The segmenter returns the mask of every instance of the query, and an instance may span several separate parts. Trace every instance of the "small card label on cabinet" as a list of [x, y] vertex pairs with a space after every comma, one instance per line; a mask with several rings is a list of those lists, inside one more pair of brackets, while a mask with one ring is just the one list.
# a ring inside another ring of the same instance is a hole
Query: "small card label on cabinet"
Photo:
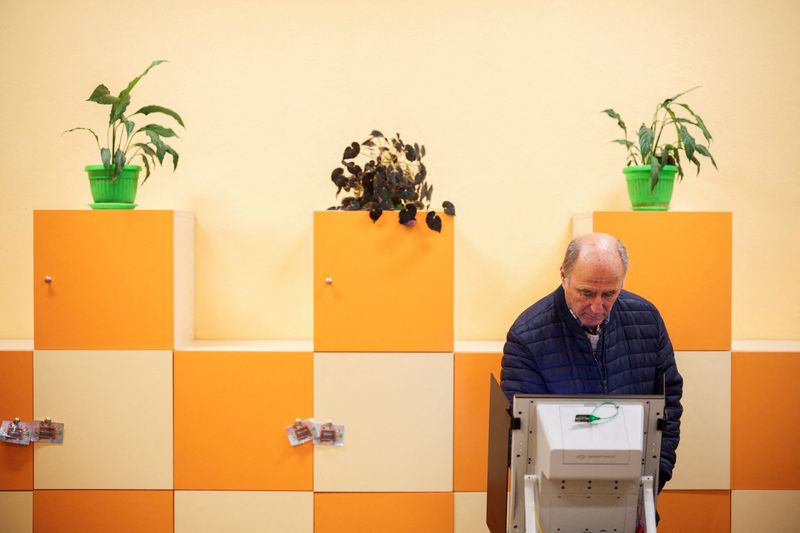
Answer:
[[344, 444], [345, 425], [336, 425], [329, 421], [328, 421], [324, 424], [318, 423], [315, 424], [315, 434], [314, 443], [317, 445], [326, 445], [343, 446]]
[[310, 419], [306, 420], [296, 419], [295, 424], [286, 428], [287, 434], [291, 445], [296, 446], [313, 441], [315, 437], [314, 433], [315, 427], [313, 420]]
[[3, 421], [0, 427], [0, 442], [5, 442], [20, 445], [29, 445], [31, 441], [31, 431], [30, 424], [20, 421], [18, 418], [12, 421]]
[[63, 443], [64, 425], [63, 423], [53, 422], [47, 417], [44, 421], [34, 420], [32, 430], [31, 441], [36, 442]]

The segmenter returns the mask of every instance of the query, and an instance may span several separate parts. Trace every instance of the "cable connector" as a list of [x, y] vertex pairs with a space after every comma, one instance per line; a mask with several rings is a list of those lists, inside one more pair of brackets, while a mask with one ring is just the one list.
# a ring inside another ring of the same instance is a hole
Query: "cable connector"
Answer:
[[[619, 412], [620, 406], [612, 401], [607, 401], [599, 403], [595, 406], [591, 413], [587, 414], [579, 414], [575, 415], [575, 423], [586, 423], [593, 424], [600, 421], [614, 419]], [[609, 416], [599, 416], [595, 414], [598, 410], [605, 406], [609, 406], [614, 408], [614, 412]]]

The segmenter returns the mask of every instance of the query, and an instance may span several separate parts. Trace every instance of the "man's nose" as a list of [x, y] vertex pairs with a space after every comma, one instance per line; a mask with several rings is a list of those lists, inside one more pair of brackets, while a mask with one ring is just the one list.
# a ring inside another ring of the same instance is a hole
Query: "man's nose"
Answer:
[[591, 305], [591, 310], [593, 314], [599, 314], [605, 311], [604, 310], [602, 299], [598, 297], [598, 298], [593, 299], [590, 305]]

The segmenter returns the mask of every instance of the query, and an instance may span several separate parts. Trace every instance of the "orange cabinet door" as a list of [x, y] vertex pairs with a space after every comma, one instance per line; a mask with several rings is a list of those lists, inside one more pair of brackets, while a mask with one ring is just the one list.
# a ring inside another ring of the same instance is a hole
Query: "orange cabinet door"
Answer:
[[452, 533], [454, 529], [454, 506], [453, 493], [314, 493], [314, 533], [370, 533], [374, 531], [385, 533]]
[[502, 353], [454, 353], [454, 445], [453, 449], [454, 463], [454, 492], [485, 492], [487, 488], [488, 427], [489, 423], [489, 381], [491, 374], [500, 377]]
[[38, 533], [104, 533], [112, 531], [116, 533], [172, 533], [174, 529], [173, 491], [131, 490], [36, 490], [33, 495], [34, 523], [33, 532]]
[[658, 532], [663, 533], [729, 533], [731, 529], [731, 492], [726, 490], [715, 491], [699, 490], [665, 490], [659, 495], [657, 505], [661, 520], [658, 525]]
[[313, 446], [290, 446], [285, 430], [297, 417], [308, 418], [313, 415], [313, 357], [311, 353], [176, 351], [174, 357], [174, 484], [176, 490], [289, 491], [311, 491], [313, 487]]
[[796, 417], [796, 395], [800, 365], [800, 352], [733, 352], [732, 357], [731, 384], [731, 488], [737, 491], [797, 491], [800, 497], [800, 481], [797, 474], [800, 469], [800, 457], [797, 452], [800, 439], [800, 429], [795, 423], [786, 423]]
[[34, 345], [36, 349], [173, 349], [175, 320], [174, 313], [175, 213], [168, 211], [35, 211], [34, 216]]
[[728, 212], [594, 212], [593, 217], [593, 231], [609, 233], [621, 239], [628, 249], [630, 260], [630, 268], [624, 287], [656, 304], [663, 317], [675, 350], [729, 350], [731, 345], [732, 245], [732, 215]]
[[[31, 422], [33, 418], [33, 354], [29, 351], [0, 351], [0, 374], [2, 381], [0, 388], [0, 420], [13, 420], [16, 416], [25, 422]], [[0, 491], [24, 491], [33, 489], [33, 446], [26, 446], [4, 443], [0, 445]]]
[[345, 212], [327, 211], [314, 214], [314, 350], [320, 352], [447, 352], [453, 350], [453, 240], [454, 226], [452, 217], [442, 214], [442, 233], [429, 230], [424, 223], [425, 213], [418, 213], [416, 226], [410, 228], [398, 223], [398, 212], [386, 212], [374, 225], [366, 212]]

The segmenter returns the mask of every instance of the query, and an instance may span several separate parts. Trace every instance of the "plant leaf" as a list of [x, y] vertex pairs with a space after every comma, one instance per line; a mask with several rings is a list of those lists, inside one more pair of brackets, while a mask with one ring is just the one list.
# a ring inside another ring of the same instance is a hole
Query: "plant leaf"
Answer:
[[618, 126], [625, 131], [627, 131], [626, 126], [620, 115], [613, 109], [609, 108], [601, 112], [606, 114], [613, 119], [617, 120]]
[[111, 165], [111, 153], [109, 149], [107, 148], [102, 148], [100, 152], [102, 164], [103, 164], [104, 168], [109, 169]]
[[373, 222], [374, 223], [380, 218], [383, 212], [383, 210], [379, 207], [374, 207], [370, 209], [370, 215], [369, 213], [370, 218]]
[[647, 160], [652, 156], [651, 150], [655, 135], [653, 130], [647, 127], [643, 122], [638, 132], [638, 134], [640, 153], [643, 159], [643, 164], [647, 164]]
[[669, 145], [663, 149], [659, 158], [658, 158], [660, 166], [663, 167], [669, 164], [670, 150], [674, 148], [670, 145]]
[[165, 153], [164, 144], [160, 137], [156, 132], [149, 130], [145, 132], [150, 138], [152, 144], [156, 146], [156, 157], [161, 165], [163, 163], [163, 158]]
[[143, 180], [142, 181], [142, 185], [146, 182], [150, 175], [151, 171], [149, 162], [147, 156], [144, 154], [140, 154], [142, 160], [145, 168], [145, 176]]
[[360, 151], [360, 145], [356, 142], [352, 142], [350, 146], [346, 147], [343, 154], [343, 160], [352, 159], [359, 155]]
[[651, 161], [651, 166], [650, 181], [651, 191], [653, 190], [658, 182], [661, 168], [661, 164], [659, 163], [658, 158], [653, 157]]
[[175, 112], [170, 109], [161, 106], [153, 105], [149, 105], [151, 106], [146, 106], [136, 111], [133, 115], [140, 114], [148, 115], [152, 113], [161, 113], [169, 116], [176, 120], [181, 126], [185, 128], [184, 122], [180, 116]]
[[451, 216], [455, 216], [455, 209], [454, 204], [453, 204], [449, 201], [444, 201], [442, 204], [443, 209], [446, 214]]
[[404, 148], [404, 144], [400, 138], [399, 133], [395, 135], [397, 137], [390, 140], [392, 145], [397, 152], [402, 152]]
[[681, 125], [681, 137], [683, 141], [683, 151], [686, 155], [686, 159], [694, 163], [697, 168], [697, 174], [700, 174], [700, 162], [694, 154], [697, 147], [697, 144], [692, 136], [686, 128], [686, 126]]
[[697, 144], [696, 147], [697, 152], [706, 157], [710, 158], [714, 167], [717, 168], [717, 165], [714, 158], [711, 154], [707, 147], [703, 145]]
[[383, 137], [385, 136], [381, 132], [377, 130], [373, 130], [370, 135], [373, 137]]
[[694, 137], [690, 134], [685, 126], [681, 125], [680, 127], [681, 139], [683, 143], [683, 148], [685, 153], [688, 160], [698, 165], [698, 173], [699, 171], [699, 163], [694, 155], [696, 148], [695, 149], [696, 143]]
[[122, 169], [126, 162], [125, 153], [121, 149], [117, 149], [114, 154], [114, 178], [118, 177], [121, 173]]
[[111, 122], [119, 119], [124, 113], [130, 102], [130, 94], [132, 90], [141, 79], [143, 77], [154, 67], [166, 61], [163, 60], [155, 60], [146, 68], [144, 72], [129, 82], [128, 86], [119, 93], [119, 102], [114, 107], [112, 111]]
[[441, 217], [436, 214], [435, 211], [429, 211], [426, 217], [426, 223], [429, 228], [434, 231], [441, 233], [442, 227], [442, 221]]
[[142, 131], [149, 132], [153, 132], [157, 133], [161, 137], [177, 137], [176, 133], [171, 129], [160, 125], [154, 124], [149, 124], [138, 129], [137, 133]]
[[700, 87], [701, 86], [696, 86], [692, 88], [684, 91], [670, 98], [665, 99], [660, 105], [662, 107], [667, 107], [680, 97]]
[[98, 135], [91, 129], [90, 128], [80, 127], [76, 127], [62, 132], [62, 135], [66, 133], [82, 130], [87, 131], [93, 135], [95, 139], [99, 149], [101, 148]]
[[129, 138], [131, 136], [131, 132], [133, 131], [135, 127], [135, 123], [129, 120], [124, 120], [126, 129], [126, 131]]
[[684, 176], [684, 172], [682, 166], [680, 158], [680, 152], [677, 148], [673, 148], [673, 153], [675, 160], [675, 164], [678, 170], [678, 172], [679, 180], [683, 181], [682, 180]]
[[611, 141], [613, 143], [617, 143], [625, 146], [628, 148], [636, 148], [635, 144], [632, 142], [626, 139], [618, 139]]
[[165, 152], [171, 155], [173, 163], [173, 170], [174, 172], [177, 168], [179, 159], [179, 154], [171, 147], [165, 144], [164, 143], [164, 148]]
[[696, 122], [696, 126], [700, 129], [704, 137], [708, 142], [712, 141], [712, 137], [710, 133], [704, 123], [701, 117], [694, 112], [687, 104], [681, 103], [677, 104], [682, 107], [688, 111], [694, 118]]
[[399, 223], [407, 226], [412, 227], [416, 224], [416, 216], [417, 210], [416, 206], [412, 205], [407, 205], [400, 211], [399, 218]]
[[134, 146], [142, 149], [145, 154], [152, 157], [156, 157], [156, 153], [148, 144], [142, 143], [135, 143]]
[[113, 104], [117, 103], [119, 99], [115, 96], [111, 95], [109, 89], [104, 85], [100, 83], [94, 90], [90, 96], [86, 101], [90, 101], [105, 105]]
[[118, 101], [112, 105], [109, 118], [109, 124], [112, 124], [116, 121], [124, 118], [124, 113], [130, 103], [130, 95], [121, 95]]

